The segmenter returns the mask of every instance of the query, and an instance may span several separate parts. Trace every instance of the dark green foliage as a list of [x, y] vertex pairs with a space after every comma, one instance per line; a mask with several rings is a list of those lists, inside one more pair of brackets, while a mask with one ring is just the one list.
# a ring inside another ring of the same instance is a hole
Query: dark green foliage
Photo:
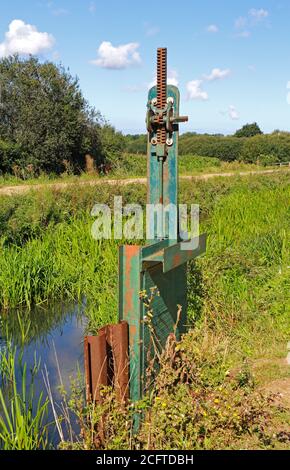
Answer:
[[16, 144], [7, 142], [7, 141], [0, 140], [0, 171], [4, 173], [8, 173], [11, 169], [13, 165], [18, 165], [21, 160], [22, 155], [23, 153], [21, 150], [20, 146]]
[[[271, 134], [263, 134], [257, 130], [252, 132], [253, 136], [242, 135], [238, 130], [235, 136], [209, 135], [205, 134], [201, 135], [194, 133], [186, 133], [180, 136], [179, 141], [179, 155], [193, 155], [203, 157], [216, 158], [223, 161], [229, 162], [237, 160], [249, 163], [259, 163], [263, 165], [270, 165], [274, 163], [285, 162], [290, 161], [290, 133], [277, 131]], [[128, 135], [124, 137], [126, 150], [131, 153], [146, 153], [146, 135], [142, 135], [130, 136]]]
[[228, 161], [240, 160], [241, 150], [242, 152], [243, 140], [232, 137], [226, 137], [202, 135], [185, 135], [180, 137], [179, 148], [181, 155], [192, 154], [207, 157], [215, 157], [223, 161]]
[[260, 128], [256, 122], [255, 123], [249, 124], [244, 125], [241, 129], [237, 130], [235, 134], [235, 137], [240, 137], [238, 138], [244, 137], [248, 138], [250, 137], [254, 137], [254, 136], [263, 134]]
[[[180, 136], [179, 143], [179, 151], [180, 155], [197, 155], [203, 157], [215, 157], [224, 161], [229, 161], [238, 160], [241, 151], [242, 143], [240, 140], [230, 137], [224, 137], [220, 135], [213, 136], [207, 135], [198, 135], [194, 133], [187, 133]], [[147, 136], [145, 135], [125, 135], [125, 146], [126, 152], [136, 154], [146, 154], [147, 150]]]
[[263, 165], [264, 155], [270, 156], [272, 157], [268, 159], [270, 163], [286, 162], [290, 161], [290, 133], [276, 133], [268, 135], [258, 135], [249, 139], [243, 139], [243, 145], [240, 160], [243, 160], [244, 162], [251, 163], [256, 162], [262, 160], [261, 162]]
[[94, 159], [97, 165], [103, 164], [115, 151], [119, 152], [122, 147], [119, 135], [104, 121], [99, 112], [89, 107], [81, 92], [78, 80], [62, 67], [49, 62], [41, 63], [38, 59], [31, 57], [25, 61], [16, 56], [1, 59], [0, 66], [1, 104], [0, 109], [0, 139], [6, 143], [0, 143], [0, 171], [21, 174], [24, 169], [33, 175], [37, 175], [42, 171], [50, 173], [60, 173], [64, 170], [74, 172], [80, 170], [84, 167], [85, 155], [90, 154]]
[[124, 138], [121, 132], [116, 132], [114, 128], [106, 122], [103, 126], [98, 129], [98, 132], [100, 144], [99, 154], [101, 158], [99, 163], [106, 163], [106, 167], [110, 170], [114, 168], [122, 158], [125, 143]]
[[147, 136], [146, 134], [142, 134], [130, 135], [129, 134], [125, 136], [125, 142], [126, 144], [125, 149], [127, 153], [142, 154], [146, 154], [147, 152]]
[[230, 136], [226, 137], [199, 135], [185, 135], [180, 137], [180, 143], [179, 147], [181, 155], [188, 154], [194, 154], [207, 157], [215, 157], [225, 161], [239, 160], [248, 163], [255, 163], [265, 159], [261, 158], [266, 155], [272, 157], [267, 159], [267, 164], [290, 161], [290, 133], [276, 133], [264, 135], [257, 135], [251, 138], [235, 137]]

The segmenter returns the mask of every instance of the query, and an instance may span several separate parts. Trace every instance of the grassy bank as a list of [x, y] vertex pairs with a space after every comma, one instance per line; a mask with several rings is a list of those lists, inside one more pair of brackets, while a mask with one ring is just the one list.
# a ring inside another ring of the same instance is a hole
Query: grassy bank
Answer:
[[[65, 296], [79, 300], [84, 296], [98, 306], [101, 297], [113, 299], [116, 281], [117, 241], [94, 241], [89, 233], [94, 219], [90, 215], [91, 209], [96, 202], [113, 204], [112, 188], [84, 188], [59, 192], [32, 193], [24, 196], [0, 198], [0, 215], [1, 245], [0, 304], [5, 308], [23, 305], [30, 307], [34, 303], [38, 303], [51, 299]], [[221, 245], [222, 238], [216, 238], [217, 227], [224, 225], [220, 237], [228, 237], [227, 227], [239, 226], [242, 220], [235, 220], [240, 213], [242, 218], [246, 209], [253, 217], [261, 212], [260, 205], [267, 208], [269, 191], [273, 193], [268, 204], [277, 204], [278, 208], [287, 197], [287, 181], [285, 176], [254, 178], [244, 180], [234, 179], [225, 181], [217, 180], [209, 182], [196, 183], [184, 182], [181, 186], [181, 202], [200, 202], [202, 212], [202, 220], [210, 234], [209, 252], [216, 252], [221, 249], [228, 250], [229, 246]], [[122, 194], [124, 204], [133, 202], [142, 203], [145, 199], [145, 188], [131, 185], [125, 188], [114, 188], [114, 194]], [[252, 218], [249, 222], [258, 233], [262, 228], [260, 223], [255, 223]], [[233, 240], [226, 239], [232, 250], [237, 250], [235, 239], [233, 234]], [[220, 200], [229, 202], [229, 208], [224, 209], [218, 204]], [[277, 217], [278, 211], [271, 205], [270, 213]], [[231, 214], [233, 221], [226, 220], [227, 214]], [[280, 211], [285, 212], [285, 201]], [[277, 222], [272, 219], [273, 227], [277, 226]], [[230, 209], [231, 205], [236, 208], [233, 213]], [[248, 210], [247, 200], [252, 201]], [[253, 189], [257, 194], [252, 197]], [[236, 229], [236, 237], [240, 229]], [[103, 307], [100, 306], [100, 316]]]
[[[109, 418], [104, 448], [130, 448], [134, 446], [163, 449], [220, 448], [282, 448], [288, 445], [287, 410], [261, 390], [265, 388], [271, 393], [277, 381], [289, 380], [289, 369], [286, 365], [286, 344], [290, 334], [290, 302], [289, 298], [290, 276], [289, 238], [290, 228], [289, 205], [290, 187], [287, 175], [277, 175], [213, 180], [205, 182], [182, 182], [181, 187], [181, 202], [200, 203], [202, 228], [208, 232], [209, 238], [206, 256], [190, 266], [188, 284], [190, 300], [190, 316], [193, 328], [185, 337], [181, 344], [171, 346], [163, 358], [161, 371], [154, 392], [139, 405], [145, 413], [145, 423], [135, 443], [130, 440], [130, 410], [117, 410], [109, 394], [106, 403]], [[95, 202], [113, 204], [112, 188], [98, 188], [81, 188], [58, 192], [34, 193], [0, 200], [1, 249], [0, 254], [0, 302], [2, 308], [29, 306], [52, 299], [68, 298], [86, 303], [91, 332], [100, 326], [117, 318], [117, 242], [93, 240], [89, 234], [93, 220], [89, 213]], [[124, 203], [144, 202], [146, 188], [134, 186], [114, 188], [114, 194], [122, 194]], [[76, 413], [85, 413], [77, 400], [74, 406]], [[81, 446], [94, 446], [87, 435], [88, 442], [81, 441]]]
[[[84, 182], [99, 179], [122, 179], [136, 177], [145, 177], [147, 172], [147, 155], [124, 154], [118, 160], [107, 174], [89, 173], [84, 172], [79, 175], [72, 175], [65, 173], [60, 176], [43, 174], [36, 178], [23, 179], [12, 175], [0, 175], [0, 187], [10, 186], [29, 185], [65, 183], [73, 183]], [[236, 161], [230, 162], [224, 162], [216, 158], [208, 157], [202, 157], [195, 155], [184, 155], [179, 158], [179, 171], [180, 175], [198, 175], [204, 173], [220, 173], [246, 171], [258, 171], [266, 168], [255, 164], [244, 163]]]

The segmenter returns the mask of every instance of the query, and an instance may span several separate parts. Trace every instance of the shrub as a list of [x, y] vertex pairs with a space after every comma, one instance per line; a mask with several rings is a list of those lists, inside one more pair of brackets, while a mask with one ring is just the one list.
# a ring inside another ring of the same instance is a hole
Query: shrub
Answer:
[[233, 137], [210, 136], [204, 135], [190, 135], [192, 136], [184, 135], [186, 136], [181, 136], [179, 145], [180, 153], [181, 155], [194, 154], [206, 157], [214, 157], [224, 161], [230, 161], [239, 160], [244, 140]]
[[22, 151], [20, 146], [16, 144], [6, 141], [0, 140], [0, 172], [3, 173], [10, 172], [13, 166], [17, 165], [18, 166], [21, 161]]
[[244, 139], [243, 145], [240, 157], [240, 161], [241, 160], [248, 163], [256, 163], [261, 155], [271, 155], [276, 162], [283, 162], [290, 161], [290, 134], [283, 133], [285, 134], [258, 135], [249, 139]]
[[263, 166], [267, 166], [275, 164], [277, 161], [276, 156], [272, 154], [268, 155], [262, 154], [258, 157], [258, 160], [259, 164]]

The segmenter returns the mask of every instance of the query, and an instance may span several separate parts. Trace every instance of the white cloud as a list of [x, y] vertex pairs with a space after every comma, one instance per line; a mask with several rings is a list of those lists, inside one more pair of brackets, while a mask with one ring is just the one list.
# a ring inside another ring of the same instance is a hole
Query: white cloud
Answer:
[[26, 55], [30, 54], [35, 55], [51, 48], [55, 41], [52, 35], [45, 32], [39, 32], [36, 27], [36, 26], [24, 23], [24, 21], [15, 19], [10, 23], [8, 32], [5, 33], [5, 39], [0, 45], [0, 57], [4, 57], [15, 54]]
[[203, 81], [201, 80], [195, 80], [188, 82], [186, 86], [187, 90], [187, 99], [190, 100], [201, 100], [205, 101], [208, 100], [208, 93], [203, 90], [202, 87]]
[[122, 45], [117, 46], [113, 46], [111, 42], [105, 41], [101, 43], [98, 49], [98, 58], [91, 61], [91, 63], [100, 67], [108, 69], [114, 69], [118, 70], [127, 68], [133, 65], [139, 64], [141, 61], [140, 55], [138, 51], [139, 45], [138, 43], [130, 43]]
[[93, 14], [96, 12], [96, 5], [94, 1], [91, 1], [89, 7], [89, 12]]
[[257, 9], [254, 8], [250, 9], [247, 16], [237, 18], [235, 22], [235, 29], [239, 30], [243, 30], [240, 33], [236, 34], [236, 37], [247, 38], [251, 36], [251, 34], [250, 30], [255, 27], [259, 23], [266, 19], [269, 15], [268, 11], [264, 9]]
[[253, 18], [258, 21], [260, 21], [268, 17], [269, 16], [269, 12], [267, 10], [263, 9], [259, 9], [251, 8], [253, 9], [249, 10], [249, 16]]
[[239, 120], [240, 118], [240, 116], [235, 106], [231, 105], [229, 107], [229, 112], [228, 110], [229, 117], [233, 120]]
[[178, 87], [179, 84], [178, 79], [178, 72], [176, 70], [172, 69], [170, 71], [169, 69], [167, 83], [171, 85]]
[[214, 24], [210, 24], [212, 25], [207, 26], [206, 30], [208, 31], [206, 32], [213, 33], [218, 33], [219, 31], [219, 29], [217, 25]]
[[230, 69], [228, 69], [222, 70], [218, 68], [214, 68], [211, 72], [210, 75], [204, 75], [204, 79], [208, 81], [212, 81], [219, 80], [223, 79], [229, 76], [231, 72]]

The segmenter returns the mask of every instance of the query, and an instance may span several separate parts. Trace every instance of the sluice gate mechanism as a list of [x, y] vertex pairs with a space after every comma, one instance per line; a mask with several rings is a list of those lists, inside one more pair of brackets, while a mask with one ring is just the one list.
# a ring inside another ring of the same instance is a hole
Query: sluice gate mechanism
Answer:
[[[148, 96], [146, 122], [148, 135], [147, 156], [147, 204], [161, 208], [162, 215], [161, 222], [154, 210], [148, 220], [150, 237], [145, 246], [129, 245], [119, 247], [119, 324], [106, 326], [100, 330], [98, 335], [94, 337], [90, 336], [85, 338], [85, 361], [87, 392], [87, 399], [101, 401], [100, 388], [104, 385], [114, 385], [119, 401], [138, 401], [145, 395], [148, 385], [146, 374], [149, 365], [154, 359], [154, 348], [164, 348], [168, 338], [173, 332], [178, 341], [187, 328], [187, 263], [204, 253], [206, 248], [206, 233], [190, 240], [185, 240], [181, 235], [178, 213], [178, 147], [179, 123], [186, 122], [189, 118], [179, 115], [180, 96], [178, 88], [172, 85], [167, 85], [167, 50], [160, 47], [157, 51], [157, 85], [150, 88]], [[168, 207], [175, 208], [175, 217], [170, 216], [171, 211], [165, 212]], [[152, 331], [154, 331], [154, 344], [152, 344]]]

